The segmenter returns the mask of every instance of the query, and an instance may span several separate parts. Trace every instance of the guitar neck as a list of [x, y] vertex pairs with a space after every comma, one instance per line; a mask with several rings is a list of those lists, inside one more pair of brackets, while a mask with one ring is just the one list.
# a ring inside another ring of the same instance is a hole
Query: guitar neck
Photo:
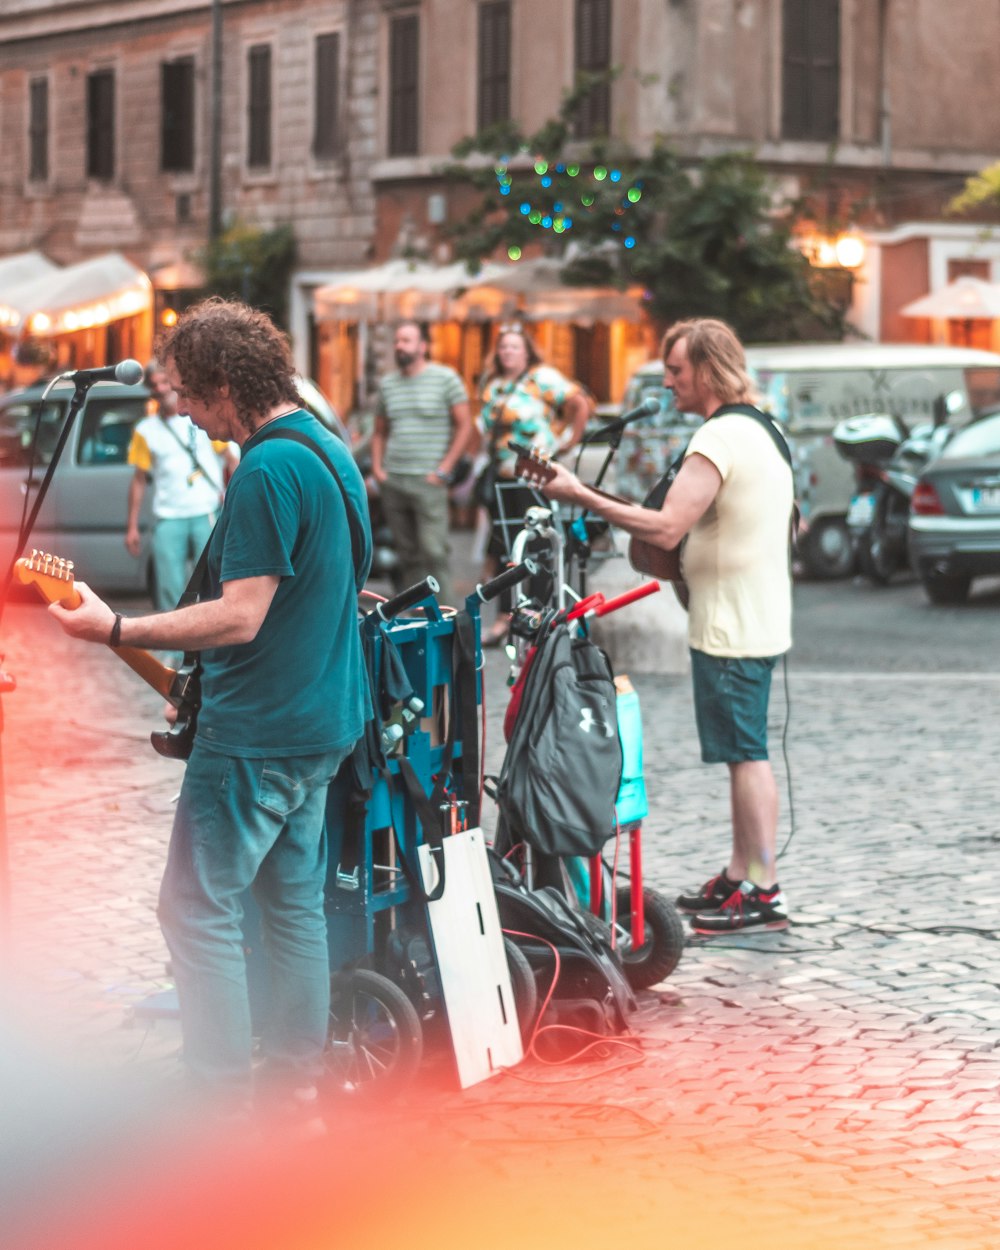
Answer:
[[[15, 579], [22, 584], [32, 585], [47, 603], [61, 603], [71, 610], [80, 606], [81, 598], [73, 583], [72, 566], [65, 561], [36, 552], [31, 559], [18, 559], [14, 569]], [[110, 649], [132, 670], [163, 697], [173, 702], [171, 695], [176, 675], [175, 670], [163, 664], [147, 651], [128, 646]]]
[[176, 674], [175, 670], [163, 664], [147, 651], [129, 647], [112, 648], [115, 655], [119, 658], [151, 687], [166, 699], [170, 700], [172, 687]]

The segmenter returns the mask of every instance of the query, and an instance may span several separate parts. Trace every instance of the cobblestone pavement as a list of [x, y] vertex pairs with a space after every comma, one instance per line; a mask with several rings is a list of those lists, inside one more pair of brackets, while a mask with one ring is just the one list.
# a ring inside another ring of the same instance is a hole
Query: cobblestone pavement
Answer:
[[[464, 1093], [429, 1086], [353, 1128], [351, 1159], [370, 1157], [408, 1177], [397, 1183], [411, 1221], [401, 1234], [399, 1203], [376, 1203], [354, 1240], [341, 1204], [352, 1166], [332, 1143], [296, 1173], [298, 1218], [281, 1234], [237, 1219], [163, 1238], [162, 1245], [269, 1247], [386, 1244], [395, 1236], [434, 1246], [510, 1244], [514, 1218], [521, 1246], [597, 1246], [623, 1235], [638, 1246], [925, 1247], [984, 1250], [1000, 1245], [1000, 989], [995, 946], [1000, 905], [998, 738], [999, 663], [992, 674], [839, 674], [790, 668], [788, 749], [795, 817], [792, 831], [786, 794], [781, 875], [795, 922], [787, 932], [690, 942], [676, 973], [644, 998], [635, 1043], [591, 1061], [553, 1070], [534, 1063]], [[17, 1030], [60, 1060], [71, 1052], [76, 1073], [122, 1071], [165, 1079], [177, 1059], [178, 1036], [173, 1023], [127, 1027], [133, 1003], [164, 984], [165, 951], [154, 918], [155, 897], [180, 769], [144, 745], [160, 704], [108, 651], [68, 642], [39, 607], [15, 603], [4, 620], [3, 650], [19, 688], [4, 697], [3, 753], [13, 903], [5, 951]], [[646, 880], [669, 897], [717, 871], [727, 851], [728, 806], [723, 772], [699, 764], [687, 679], [632, 674], [642, 704], [651, 813], [643, 828]], [[506, 664], [495, 651], [487, 661], [487, 762], [499, 765]], [[92, 1213], [51, 1245], [74, 1246], [85, 1222], [103, 1250], [120, 1243]], [[772, 705], [772, 742], [781, 740], [787, 699], [779, 676]], [[438, 1148], [441, 1166], [425, 1186], [410, 1182], [415, 1157], [430, 1160]], [[246, 1203], [279, 1201], [271, 1182]], [[23, 1128], [6, 1151], [15, 1155], [31, 1135]], [[786, 787], [786, 761], [774, 750], [780, 785]], [[161, 1245], [148, 1227], [134, 1244]], [[151, 1188], [138, 1209], [156, 1210]]]

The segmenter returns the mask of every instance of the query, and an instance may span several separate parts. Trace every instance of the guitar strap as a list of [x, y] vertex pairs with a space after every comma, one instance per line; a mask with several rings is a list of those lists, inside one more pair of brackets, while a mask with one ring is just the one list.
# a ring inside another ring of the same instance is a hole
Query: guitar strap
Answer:
[[723, 415], [744, 415], [754, 420], [765, 429], [771, 437], [776, 447], [788, 465], [792, 467], [792, 456], [787, 441], [775, 423], [769, 416], [750, 404], [728, 404], [722, 406], [713, 413], [709, 421]]

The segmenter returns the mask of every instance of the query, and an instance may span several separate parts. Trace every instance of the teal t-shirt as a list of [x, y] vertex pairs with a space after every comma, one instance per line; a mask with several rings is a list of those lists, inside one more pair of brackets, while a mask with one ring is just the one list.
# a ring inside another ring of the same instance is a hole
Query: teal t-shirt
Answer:
[[266, 431], [283, 428], [301, 431], [322, 447], [340, 476], [364, 535], [364, 556], [357, 576], [353, 566], [350, 534], [341, 492], [328, 468], [312, 449], [287, 439], [262, 439], [264, 429], [245, 443], [208, 551], [209, 597], [221, 595], [223, 582], [275, 574], [281, 581], [256, 638], [250, 643], [206, 649], [202, 655], [202, 703], [196, 736], [204, 748], [242, 757], [298, 756], [342, 748], [357, 741], [370, 714], [370, 701], [359, 638], [356, 598], [370, 567], [372, 546], [365, 485], [348, 448], [310, 415], [300, 410], [265, 426]]

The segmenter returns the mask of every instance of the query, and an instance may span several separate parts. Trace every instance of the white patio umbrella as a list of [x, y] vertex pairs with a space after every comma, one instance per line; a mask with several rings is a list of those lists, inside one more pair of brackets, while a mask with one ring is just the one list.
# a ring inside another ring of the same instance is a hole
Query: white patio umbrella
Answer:
[[633, 287], [624, 292], [612, 287], [582, 287], [567, 285], [560, 279], [564, 261], [541, 257], [491, 266], [491, 272], [467, 292], [462, 302], [464, 308], [471, 314], [477, 309], [488, 309], [490, 316], [509, 316], [516, 312], [529, 319], [586, 323], [622, 319], [638, 323], [642, 318], [641, 287]]
[[1000, 283], [992, 283], [971, 275], [963, 275], [947, 285], [905, 305], [901, 310], [902, 315], [913, 318], [926, 318], [948, 320], [991, 319], [1000, 318]]
[[[58, 266], [38, 251], [31, 251], [0, 258], [0, 329], [15, 331], [19, 329], [25, 314], [25, 307], [30, 312], [30, 292], [36, 283], [59, 270]], [[23, 296], [27, 292], [29, 296], [29, 304], [25, 303]]]

